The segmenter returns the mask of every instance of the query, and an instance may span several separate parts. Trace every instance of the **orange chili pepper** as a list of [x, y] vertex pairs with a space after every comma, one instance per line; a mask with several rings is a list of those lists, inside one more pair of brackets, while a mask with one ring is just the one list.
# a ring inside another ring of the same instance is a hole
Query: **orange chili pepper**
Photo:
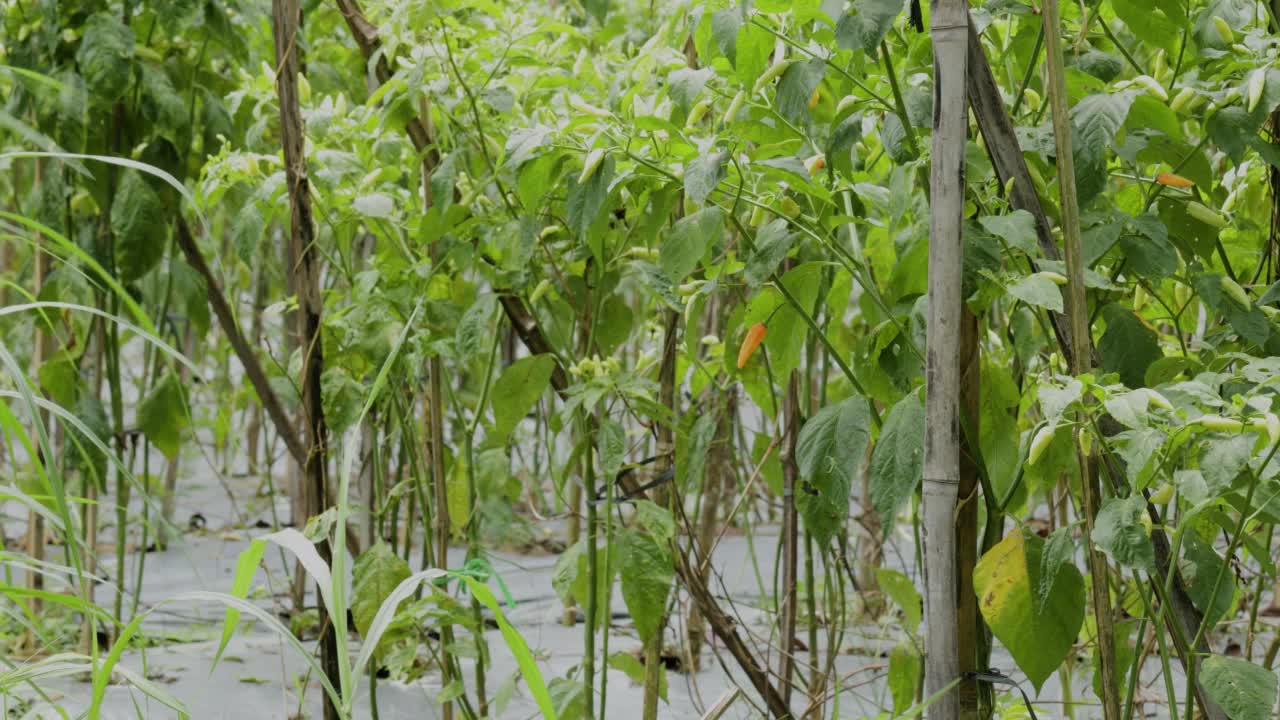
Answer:
[[820, 93], [816, 88], [808, 102], [808, 108], [812, 109], [816, 107], [819, 101]]
[[1177, 188], [1190, 188], [1195, 186], [1195, 183], [1189, 179], [1172, 173], [1161, 173], [1156, 176], [1156, 182], [1162, 185]]
[[737, 361], [737, 368], [742, 369], [763, 340], [767, 331], [767, 327], [762, 323], [756, 323], [749, 330], [741, 346]]

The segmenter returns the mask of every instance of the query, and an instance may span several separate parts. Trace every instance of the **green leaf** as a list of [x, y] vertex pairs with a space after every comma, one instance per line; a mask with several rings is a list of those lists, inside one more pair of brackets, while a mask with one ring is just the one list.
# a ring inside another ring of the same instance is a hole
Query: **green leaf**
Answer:
[[1171, 53], [1176, 51], [1175, 43], [1181, 34], [1179, 28], [1185, 16], [1180, 12], [1176, 18], [1166, 17], [1162, 11], [1149, 2], [1141, 0], [1112, 0], [1112, 6], [1116, 14], [1133, 34], [1146, 44], [1165, 49]]
[[671, 512], [651, 501], [642, 499], [635, 502], [635, 518], [636, 524], [658, 540], [664, 542], [671, 539], [675, 536], [675, 524]]
[[1103, 504], [1096, 517], [1094, 531], [1092, 536], [1094, 543], [1114, 561], [1123, 567], [1140, 570], [1151, 570], [1154, 566], [1154, 551], [1147, 529], [1142, 520], [1146, 512], [1146, 502], [1143, 496], [1136, 494], [1127, 498], [1108, 498]]
[[568, 179], [569, 185], [566, 198], [566, 210], [570, 228], [579, 239], [586, 240], [590, 229], [600, 214], [608, 195], [608, 190], [613, 177], [615, 164], [613, 157], [608, 154], [597, 168], [582, 184], [578, 183], [577, 176], [572, 173]]
[[169, 231], [169, 218], [161, 198], [141, 174], [133, 170], [126, 170], [121, 177], [121, 182], [111, 206], [110, 225], [114, 238], [115, 261], [121, 282], [132, 283], [157, 266], [163, 258]]
[[[495, 597], [485, 584], [469, 576], [459, 576], [475, 599], [493, 613], [504, 640], [517, 663], [520, 673], [544, 718], [548, 720], [557, 720], [558, 716], [540, 670], [524, 638], [510, 623], [501, 609]], [[582, 683], [575, 683], [580, 688]]]
[[858, 49], [871, 53], [882, 41], [903, 9], [904, 3], [900, 0], [855, 0], [851, 8], [838, 21], [836, 29], [836, 38], [838, 46], [843, 49]]
[[1124, 229], [1124, 223], [1109, 221], [1109, 217], [1084, 229], [1082, 233], [1082, 243], [1086, 268], [1092, 267], [1094, 263], [1101, 258], [1116, 245]]
[[675, 469], [675, 476], [679, 481], [681, 488], [701, 488], [703, 484], [707, 453], [715, 433], [717, 418], [715, 413], [707, 412], [686, 415], [682, 420], [681, 430], [688, 430], [677, 434]]
[[182, 434], [189, 425], [186, 392], [174, 371], [169, 371], [160, 382], [156, 384], [138, 406], [137, 415], [138, 425], [148, 440], [170, 460], [176, 457], [181, 446]]
[[1275, 673], [1246, 660], [1218, 655], [1211, 655], [1203, 661], [1199, 678], [1203, 688], [1211, 700], [1222, 708], [1231, 720], [1270, 720], [1277, 697], [1277, 678]]
[[1206, 127], [1209, 136], [1213, 143], [1236, 162], [1242, 160], [1244, 152], [1256, 134], [1259, 126], [1244, 108], [1236, 106], [1229, 106], [1218, 110], [1209, 117]]
[[922, 618], [922, 601], [921, 596], [914, 583], [904, 574], [890, 568], [881, 567], [876, 569], [876, 578], [881, 590], [899, 606], [903, 612], [903, 626], [910, 634], [914, 635], [918, 629]]
[[620, 294], [612, 294], [605, 300], [596, 319], [596, 340], [602, 354], [612, 354], [629, 339], [635, 320], [635, 315], [626, 297]]
[[1083, 623], [1086, 604], [1084, 582], [1077, 568], [1070, 564], [1061, 567], [1043, 606], [1037, 607], [1035, 596], [1040, 583], [1041, 561], [1045, 541], [1027, 528], [1015, 528], [998, 544], [983, 556], [974, 570], [974, 582], [981, 612], [995, 635], [1008, 650], [1017, 664], [1038, 691], [1046, 679], [1052, 675], [1069, 653]]
[[1124, 69], [1123, 59], [1116, 55], [1094, 49], [1089, 49], [1079, 55], [1075, 62], [1079, 69], [1105, 82], [1109, 82], [1116, 78]]
[[586, 705], [585, 689], [582, 681], [576, 678], [568, 678], [558, 677], [552, 679], [548, 687], [554, 710], [558, 717], [568, 720], [580, 720], [585, 717]]
[[519, 128], [512, 131], [508, 137], [504, 150], [505, 164], [514, 167], [518, 167], [531, 158], [542, 148], [546, 145], [552, 133], [550, 128], [540, 125], [530, 128]]
[[979, 219], [982, 226], [989, 232], [1003, 239], [1011, 246], [1031, 255], [1036, 253], [1037, 237], [1035, 219], [1032, 214], [1024, 210], [1016, 210], [1010, 214], [995, 216], [985, 216]]
[[264, 230], [265, 224], [262, 214], [255, 203], [248, 202], [235, 215], [232, 223], [231, 234], [237, 255], [242, 262], [250, 267], [258, 256], [258, 250], [262, 240], [266, 235]]
[[1125, 232], [1120, 239], [1120, 246], [1130, 266], [1137, 273], [1153, 280], [1163, 279], [1177, 271], [1179, 263], [1177, 251], [1170, 242], [1168, 230], [1158, 216], [1151, 214], [1144, 214], [1132, 218], [1126, 223]]
[[1244, 339], [1263, 346], [1269, 339], [1271, 332], [1271, 326], [1264, 314], [1252, 302], [1248, 308], [1243, 307], [1237, 300], [1226, 295], [1223, 290], [1224, 275], [1216, 273], [1198, 273], [1192, 277], [1192, 284], [1202, 300], [1209, 309], [1226, 317], [1232, 328]]
[[826, 549], [837, 532], [842, 531], [849, 512], [849, 499], [853, 476], [865, 456], [870, 439], [870, 413], [865, 399], [855, 395], [837, 404], [825, 407], [804, 423], [797, 440], [796, 456], [804, 486], [797, 489], [796, 501], [798, 512], [820, 546]]
[[714, 12], [711, 19], [711, 31], [718, 48], [735, 67], [737, 63], [737, 44], [738, 34], [743, 24], [743, 14], [739, 8], [724, 8]]
[[120, 98], [129, 87], [135, 41], [134, 32], [111, 12], [100, 12], [90, 17], [84, 24], [84, 31], [76, 57], [76, 61], [89, 89], [98, 100], [108, 104]]
[[340, 434], [351, 426], [359, 417], [366, 394], [364, 386], [351, 376], [350, 372], [341, 366], [330, 366], [325, 369], [321, 377], [321, 397], [326, 423], [333, 432]]
[[[231, 596], [241, 600], [246, 598], [266, 548], [266, 541], [255, 538], [238, 556], [232, 583]], [[211, 665], [216, 666], [235, 630], [240, 616], [240, 611], [229, 605], [226, 610], [219, 644]]]
[[1214, 20], [1215, 16], [1222, 18], [1237, 36], [1252, 22], [1256, 5], [1252, 0], [1212, 0], [1200, 14], [1195, 26], [1194, 33], [1198, 45], [1203, 48], [1221, 50], [1226, 49], [1228, 44], [1217, 29]]
[[1149, 487], [1152, 473], [1156, 470], [1151, 461], [1162, 446], [1165, 438], [1163, 433], [1153, 428], [1127, 431], [1115, 436], [1121, 445], [1119, 451], [1126, 464], [1126, 474], [1133, 488]]
[[1034, 274], [1020, 279], [1015, 283], [1007, 288], [1008, 293], [1013, 297], [1030, 305], [1047, 308], [1059, 313], [1063, 312], [1063, 302], [1061, 288], [1052, 280], [1044, 275]]
[[80, 394], [82, 381], [76, 356], [63, 350], [43, 361], [37, 371], [39, 385], [49, 399], [64, 407], [70, 408], [76, 405]]
[[827, 161], [833, 163], [832, 168], [842, 172], [848, 172], [851, 168], [851, 150], [862, 137], [862, 128], [863, 116], [859, 113], [852, 113], [843, 119], [831, 132], [826, 151]]
[[1153, 150], [1157, 151], [1165, 143], [1162, 139], [1150, 136], [1155, 131], [1174, 141], [1180, 141], [1184, 138], [1179, 119], [1166, 103], [1148, 94], [1143, 94], [1136, 97], [1126, 118], [1126, 134], [1131, 132], [1146, 137], [1143, 142], [1150, 142]]
[[605, 23], [608, 13], [610, 0], [584, 0], [584, 5], [589, 14], [599, 23]]
[[709, 246], [719, 243], [724, 234], [724, 221], [722, 211], [717, 207], [709, 207], [679, 220], [663, 243], [660, 250], [660, 264], [670, 280], [675, 283], [681, 282], [695, 269]]
[[1108, 152], [1117, 132], [1124, 123], [1134, 99], [1139, 95], [1137, 90], [1129, 90], [1113, 94], [1093, 94], [1084, 98], [1072, 108], [1073, 136], [1073, 155], [1075, 167], [1077, 190], [1081, 207], [1085, 206], [1106, 187], [1108, 179]]
[[505, 369], [502, 374], [495, 382], [491, 392], [491, 403], [494, 414], [494, 423], [490, 431], [492, 437], [505, 442], [518, 423], [536, 403], [548, 386], [556, 364], [555, 356], [548, 354], [542, 354], [518, 359]]
[[744, 277], [750, 287], [757, 288], [770, 278], [790, 250], [795, 234], [790, 231], [788, 221], [779, 217], [762, 226], [756, 236], [753, 250], [747, 261]]
[[904, 639], [890, 653], [888, 683], [893, 702], [894, 715], [900, 715], [910, 709], [914, 703], [917, 689], [923, 674], [923, 660], [911, 642]]
[[178, 94], [168, 75], [163, 69], [147, 65], [141, 65], [141, 83], [144, 94], [140, 103], [144, 115], [156, 125], [171, 131], [181, 131], [187, 126], [188, 110], [182, 96]]
[[434, 699], [437, 705], [442, 705], [455, 700], [465, 694], [465, 684], [459, 679], [455, 679], [444, 686]]
[[808, 103], [825, 75], [826, 61], [819, 59], [793, 63], [785, 70], [778, 84], [777, 93], [777, 108], [780, 115], [793, 123], [804, 124], [808, 122], [810, 114]]
[[896, 518], [922, 481], [925, 414], [924, 406], [915, 393], [909, 393], [890, 409], [871, 455], [870, 468], [870, 492], [872, 504], [882, 524], [885, 538], [891, 532]]
[[1119, 422], [1129, 428], [1142, 428], [1147, 426], [1146, 419], [1151, 396], [1148, 391], [1142, 389], [1129, 392], [1119, 392], [1111, 395], [1104, 401], [1104, 405], [1109, 413]]
[[620, 536], [621, 586], [622, 595], [642, 642], [648, 643], [661, 629], [667, 601], [672, 585], [674, 574], [672, 559], [667, 547], [650, 535], [629, 529]]
[[728, 152], [718, 152], [701, 155], [685, 164], [684, 185], [686, 192], [691, 200], [698, 205], [703, 205], [717, 184], [726, 176], [726, 162], [729, 156]]
[[751, 88], [758, 78], [767, 71], [775, 39], [769, 30], [752, 23], [745, 23], [739, 31], [736, 48], [737, 52], [735, 67], [739, 82], [747, 88]]
[[168, 266], [176, 300], [192, 324], [197, 337], [204, 337], [210, 325], [210, 311], [206, 283], [203, 277], [181, 258], [171, 258]]
[[1122, 382], [1127, 386], [1133, 388], [1144, 386], [1146, 369], [1156, 360], [1163, 356], [1156, 332], [1148, 327], [1129, 309], [1117, 304], [1107, 305], [1103, 312], [1108, 327], [1098, 343], [1098, 349], [1104, 371], [1118, 373]]
[[375, 616], [382, 604], [398, 585], [412, 574], [405, 560], [396, 555], [387, 543], [380, 541], [360, 554], [353, 566], [351, 613], [357, 630], [362, 637], [366, 636]]
[[[553, 570], [552, 585], [558, 595], [565, 604], [571, 601], [585, 609], [588, 605], [591, 593], [587, 539], [583, 538], [563, 552], [557, 560]], [[596, 559], [598, 571], [596, 589], [596, 608], [605, 608], [605, 600], [613, 585], [613, 576], [605, 571], [610, 567], [615, 574], [618, 570], [617, 556], [621, 547], [621, 542], [609, 546], [598, 544], [596, 550]], [[596, 618], [597, 628], [604, 627], [606, 620], [602, 611]]]
[[[619, 651], [611, 654], [608, 661], [609, 668], [621, 671], [634, 683], [642, 686], [645, 681], [645, 667], [643, 662], [631, 653]], [[668, 696], [668, 686], [665, 665], [659, 665], [659, 678], [658, 695], [666, 703]]]
[[446, 154], [439, 164], [431, 174], [429, 184], [431, 195], [431, 207], [437, 208], [443, 213], [453, 204], [457, 174], [457, 152]]
[[[1204, 539], [1195, 528], [1184, 531], [1183, 555], [1178, 564], [1178, 570], [1186, 584], [1187, 593], [1195, 606], [1203, 615], [1208, 628], [1212, 628], [1219, 622], [1232, 614], [1237, 590], [1234, 572], [1214, 549], [1211, 542]], [[1191, 476], [1180, 473], [1179, 492], [1190, 498], [1184, 490]]]
[[607, 480], [613, 478], [618, 472], [624, 462], [626, 450], [626, 443], [625, 432], [620, 424], [611, 419], [606, 419], [601, 423], [597, 433], [597, 446], [599, 462], [603, 478]]
[[964, 298], [972, 298], [986, 278], [998, 272], [1002, 265], [1004, 252], [997, 237], [990, 232], [979, 222], [972, 220], [965, 220], [962, 226], [963, 263], [962, 293]]
[[1053, 532], [1047, 542], [1041, 556], [1039, 576], [1035, 589], [1035, 602], [1034, 607], [1037, 613], [1043, 612], [1052, 593], [1059, 574], [1062, 569], [1071, 565], [1075, 550], [1075, 544], [1071, 536], [1071, 528], [1063, 527]]
[[912, 158], [911, 148], [908, 144], [906, 129], [898, 114], [888, 114], [884, 118], [880, 131], [881, 142], [886, 152], [895, 163], [902, 164], [909, 162]]
[[492, 337], [489, 325], [496, 303], [495, 298], [491, 295], [484, 295], [479, 298], [463, 313], [455, 332], [455, 348], [463, 363], [470, 362], [484, 354]]
[[680, 110], [681, 115], [686, 114], [693, 105], [707, 83], [716, 74], [710, 69], [700, 69], [680, 68], [670, 73], [668, 77], [668, 86], [670, 96]]
[[1245, 468], [1253, 453], [1256, 438], [1251, 434], [1239, 434], [1210, 440], [1200, 462], [1201, 471], [1210, 491], [1216, 495], [1229, 489], [1236, 478]]

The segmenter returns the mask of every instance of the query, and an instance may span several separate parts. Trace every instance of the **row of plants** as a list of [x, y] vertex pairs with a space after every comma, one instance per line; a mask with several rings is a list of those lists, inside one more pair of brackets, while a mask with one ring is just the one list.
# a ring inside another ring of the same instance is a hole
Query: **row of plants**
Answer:
[[[444, 716], [501, 717], [515, 682], [493, 677], [486, 617], [494, 616], [529, 695], [549, 717], [603, 716], [611, 667], [645, 685], [644, 717], [660, 713], [666, 654], [696, 672], [713, 652], [747, 679], [741, 706], [771, 716], [838, 717], [858, 679], [839, 675], [836, 662], [853, 628], [886, 613], [902, 620], [882, 675], [886, 715], [1011, 716], [1023, 705], [988, 668], [997, 642], [1036, 691], [1058, 674], [1065, 714], [1129, 719], [1152, 701], [1175, 717], [1268, 718], [1276, 704], [1273, 555], [1280, 421], [1273, 406], [1279, 300], [1276, 4], [1246, 0], [975, 1], [963, 23], [936, 23], [930, 8], [895, 0], [648, 3], [328, 2], [4, 3], [0, 293], [4, 495], [28, 512], [26, 542], [5, 555], [10, 652], [0, 694], [15, 696], [56, 675], [92, 671], [95, 711], [125, 649], [142, 643], [145, 552], [126, 576], [126, 549], [174, 542], [183, 464], [209, 461], [224, 474], [245, 463], [271, 493], [290, 493], [294, 525], [251, 543], [226, 594], [194, 593], [173, 600], [226, 602], [222, 647], [246, 612], [310, 655], [309, 645], [247, 597], [268, 542], [279, 544], [317, 586], [318, 679], [327, 717], [350, 717], [359, 684], [440, 674]], [[547, 543], [551, 518], [564, 521], [552, 586], [583, 631], [581, 664], [547, 681], [493, 595], [492, 551]], [[727, 532], [778, 526], [778, 555], [757, 560], [766, 627], [739, 624], [711, 558]], [[941, 535], [921, 511], [927, 456], [949, 432], [958, 444], [956, 499]], [[939, 423], [931, 357], [930, 317], [956, 312], [956, 417]], [[931, 546], [955, 565], [928, 584], [955, 597], [953, 651], [921, 625], [922, 572]], [[930, 252], [954, 232], [958, 303], [930, 308]], [[617, 585], [643, 648], [638, 658], [609, 643]], [[968, 68], [946, 92], [934, 62], [944, 31]], [[928, 181], [948, 142], [962, 181]], [[177, 708], [182, 703], [134, 671], [127, 682]], [[940, 116], [957, 118], [958, 141], [934, 131]], [[448, 546], [465, 545], [467, 565], [449, 568]], [[886, 557], [887, 538], [920, 561]], [[300, 581], [288, 609], [306, 610]]]

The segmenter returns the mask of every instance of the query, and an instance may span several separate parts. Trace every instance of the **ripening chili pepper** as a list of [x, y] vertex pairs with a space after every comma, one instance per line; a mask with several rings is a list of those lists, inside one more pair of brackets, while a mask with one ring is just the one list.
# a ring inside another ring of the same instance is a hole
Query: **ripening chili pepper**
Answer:
[[1191, 180], [1176, 174], [1170, 173], [1161, 173], [1156, 176], [1156, 182], [1161, 185], [1177, 188], [1189, 188], [1194, 187], [1195, 183]]
[[749, 329], [738, 354], [737, 365], [739, 369], [743, 368], [763, 340], [767, 332], [767, 328], [764, 323], [757, 323]]

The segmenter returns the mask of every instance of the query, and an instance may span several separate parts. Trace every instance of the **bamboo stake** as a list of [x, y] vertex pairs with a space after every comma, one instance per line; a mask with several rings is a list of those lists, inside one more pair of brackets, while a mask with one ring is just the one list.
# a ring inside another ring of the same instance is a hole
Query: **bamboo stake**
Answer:
[[[261, 264], [254, 268], [253, 279], [254, 290], [251, 317], [251, 335], [255, 346], [261, 346], [263, 331], [263, 312], [268, 279], [265, 264]], [[250, 412], [248, 428], [246, 432], [246, 453], [248, 457], [248, 471], [255, 475], [259, 469], [259, 457], [263, 420], [263, 411], [261, 405], [255, 405]], [[268, 457], [267, 471], [270, 472], [270, 462]]]
[[[967, 430], [961, 441], [959, 503], [956, 514], [956, 537], [958, 641], [959, 670], [963, 673], [987, 670], [982, 657], [986, 626], [979, 611], [973, 580], [973, 573], [978, 557], [978, 507], [979, 469], [977, 459], [980, 448], [976, 446], [980, 439], [981, 369], [980, 321], [966, 306], [962, 312], [960, 340], [961, 354], [961, 406]], [[975, 720], [989, 716], [989, 708], [984, 706], [989, 695], [981, 684], [971, 680], [959, 685], [960, 713], [965, 720]], [[987, 522], [999, 522], [999, 518], [989, 518]]]
[[930, 31], [933, 39], [935, 95], [932, 144], [928, 328], [926, 352], [926, 421], [924, 445], [923, 508], [925, 593], [927, 625], [925, 679], [925, 696], [939, 696], [929, 711], [930, 720], [956, 720], [959, 716], [959, 697], [952, 684], [959, 675], [955, 519], [960, 480], [960, 433], [959, 429], [962, 254], [961, 234], [965, 189], [965, 150], [967, 138], [966, 76], [968, 15], [966, 0], [933, 0]]
[[[659, 403], [671, 413], [673, 424], [678, 415], [675, 374], [679, 331], [681, 314], [670, 309], [666, 313], [665, 333], [662, 358], [659, 371]], [[644, 699], [642, 720], [656, 720], [662, 671], [661, 654], [665, 634], [666, 620], [665, 613], [654, 635], [644, 647], [645, 674], [644, 679]], [[658, 422], [655, 434], [655, 460], [654, 472], [659, 475], [672, 468], [675, 443], [672, 424]], [[670, 494], [664, 485], [654, 490], [654, 500], [660, 507], [669, 507]]]
[[779, 651], [778, 674], [782, 699], [790, 707], [793, 680], [797, 605], [798, 519], [794, 496], [799, 477], [798, 463], [795, 456], [800, 421], [798, 372], [793, 370], [789, 375], [788, 386], [783, 402], [784, 437], [780, 454], [783, 476], [783, 513], [781, 534], [782, 552], [782, 596], [779, 601], [781, 644]]
[[[297, 316], [303, 351], [301, 387], [307, 446], [303, 466], [305, 516], [316, 516], [323, 512], [327, 499], [327, 429], [322, 405], [321, 380], [324, 364], [321, 336], [323, 303], [320, 284], [319, 257], [316, 249], [305, 153], [305, 136], [299, 104], [298, 85], [301, 21], [301, 11], [298, 0], [272, 0], [272, 23], [277, 66], [276, 87], [279, 100], [283, 151], [290, 204], [290, 269], [295, 275], [298, 304]], [[326, 608], [321, 603], [318, 608], [321, 629], [320, 648], [322, 669], [332, 682], [337, 682], [339, 674], [335, 629], [328, 621]], [[323, 695], [324, 720], [338, 720], [341, 714], [327, 693]], [[316, 546], [326, 563], [332, 560], [329, 542], [323, 541]]]
[[[1071, 372], [1077, 376], [1091, 369], [1090, 337], [1078, 203], [1072, 152], [1071, 130], [1060, 37], [1060, 20], [1056, 0], [1045, 0], [1042, 7], [1045, 32], [1049, 94], [1056, 148], [1056, 161], [1060, 199], [1064, 250], [1068, 280], [1066, 304], [1072, 350]], [[1093, 600], [1100, 662], [1103, 711], [1107, 720], [1119, 719], [1119, 678], [1114, 645], [1114, 624], [1111, 612], [1109, 569], [1106, 558], [1092, 546], [1093, 525], [1100, 498], [1096, 457], [1082, 445], [1081, 430], [1075, 430], [1078, 455], [1082, 476], [1086, 544], [1092, 577]]]

